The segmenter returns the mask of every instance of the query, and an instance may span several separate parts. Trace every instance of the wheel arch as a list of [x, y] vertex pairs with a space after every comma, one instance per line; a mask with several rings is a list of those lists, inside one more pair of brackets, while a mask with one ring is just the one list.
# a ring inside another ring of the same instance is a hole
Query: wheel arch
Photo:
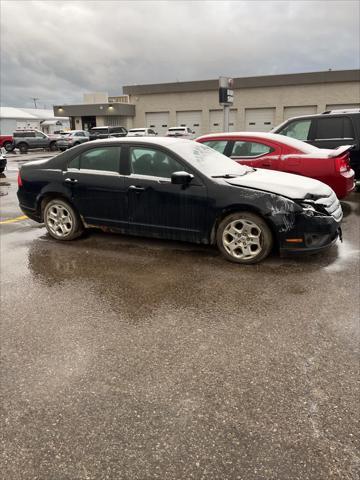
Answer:
[[258, 215], [261, 219], [265, 221], [269, 228], [272, 234], [273, 238], [274, 246], [278, 247], [278, 238], [275, 226], [271, 221], [268, 216], [264, 215], [264, 213], [260, 209], [253, 205], [233, 204], [225, 208], [220, 212], [218, 214], [213, 224], [210, 235], [210, 244], [214, 245], [216, 242], [216, 233], [219, 225], [224, 218], [229, 215], [235, 213], [243, 211], [250, 212]]
[[58, 198], [64, 200], [71, 205], [71, 206], [77, 213], [77, 209], [76, 207], [69, 196], [64, 192], [55, 191], [49, 190], [51, 191], [46, 191], [40, 194], [37, 200], [37, 210], [41, 220], [41, 221], [45, 220], [43, 216], [46, 204], [53, 199]]

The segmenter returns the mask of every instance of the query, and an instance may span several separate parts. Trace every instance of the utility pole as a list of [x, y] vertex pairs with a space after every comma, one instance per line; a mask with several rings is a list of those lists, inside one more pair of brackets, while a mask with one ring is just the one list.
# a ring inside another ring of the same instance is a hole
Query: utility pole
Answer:
[[33, 97], [32, 98], [32, 99], [34, 103], [35, 109], [37, 109], [37, 106], [36, 101], [40, 99], [39, 98]]

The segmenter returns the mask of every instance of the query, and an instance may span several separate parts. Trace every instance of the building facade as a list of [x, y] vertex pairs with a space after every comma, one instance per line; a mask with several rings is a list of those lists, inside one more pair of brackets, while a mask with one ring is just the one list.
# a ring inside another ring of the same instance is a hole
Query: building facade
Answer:
[[53, 110], [43, 109], [15, 108], [13, 107], [0, 107], [0, 135], [12, 135], [15, 130], [27, 128], [42, 130], [45, 133], [53, 133], [60, 130], [68, 129], [70, 126], [70, 122], [68, 117], [57, 117], [55, 118]]
[[[124, 96], [109, 97], [104, 94], [88, 94], [87, 102], [81, 105], [61, 106], [54, 106], [55, 115], [67, 115], [71, 117], [75, 128], [86, 128], [86, 117], [92, 114], [93, 126], [118, 124], [127, 127], [148, 127], [154, 129], [162, 136], [170, 126], [188, 126], [198, 135], [206, 133], [223, 131], [223, 111], [219, 103], [218, 90], [219, 84], [218, 80], [200, 81], [127, 86], [123, 88]], [[346, 70], [238, 78], [234, 78], [234, 102], [230, 110], [229, 127], [231, 131], [268, 131], [286, 119], [294, 116], [318, 113], [328, 110], [342, 108], [360, 108], [360, 70]]]

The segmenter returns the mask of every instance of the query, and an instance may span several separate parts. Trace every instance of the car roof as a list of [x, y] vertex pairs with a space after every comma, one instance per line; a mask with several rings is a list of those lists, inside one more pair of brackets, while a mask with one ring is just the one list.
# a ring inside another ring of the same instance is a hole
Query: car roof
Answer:
[[310, 153], [319, 149], [300, 140], [290, 137], [285, 136], [280, 134], [265, 132], [256, 132], [246, 131], [244, 132], [232, 132], [218, 133], [200, 136], [197, 140], [207, 139], [211, 140], [213, 137], [214, 141], [218, 137], [231, 139], [237, 137], [244, 137], [267, 140], [272, 141], [289, 146], [296, 149], [300, 149], [305, 152]]
[[156, 146], [157, 145], [166, 147], [171, 145], [175, 143], [181, 142], [182, 144], [185, 142], [189, 142], [196, 143], [192, 140], [179, 139], [174, 137], [155, 137], [157, 138], [151, 137], [123, 137], [119, 138], [112, 138], [95, 140], [89, 143], [92, 145], [97, 144], [122, 143], [133, 143], [137, 144], [142, 143]]

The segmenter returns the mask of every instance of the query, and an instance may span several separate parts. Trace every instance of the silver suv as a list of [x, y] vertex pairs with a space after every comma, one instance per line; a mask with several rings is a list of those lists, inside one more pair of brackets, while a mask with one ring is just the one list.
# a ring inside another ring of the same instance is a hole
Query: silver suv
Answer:
[[27, 153], [31, 149], [36, 149], [41, 148], [48, 149], [52, 151], [57, 150], [56, 141], [57, 139], [49, 136], [38, 130], [30, 129], [23, 130], [18, 130], [13, 133], [13, 147], [19, 149], [21, 153]]
[[89, 141], [89, 132], [82, 130], [70, 130], [72, 131], [62, 132], [61, 134], [61, 138], [56, 141], [56, 144], [60, 151], [64, 151], [67, 149], [85, 142]]

